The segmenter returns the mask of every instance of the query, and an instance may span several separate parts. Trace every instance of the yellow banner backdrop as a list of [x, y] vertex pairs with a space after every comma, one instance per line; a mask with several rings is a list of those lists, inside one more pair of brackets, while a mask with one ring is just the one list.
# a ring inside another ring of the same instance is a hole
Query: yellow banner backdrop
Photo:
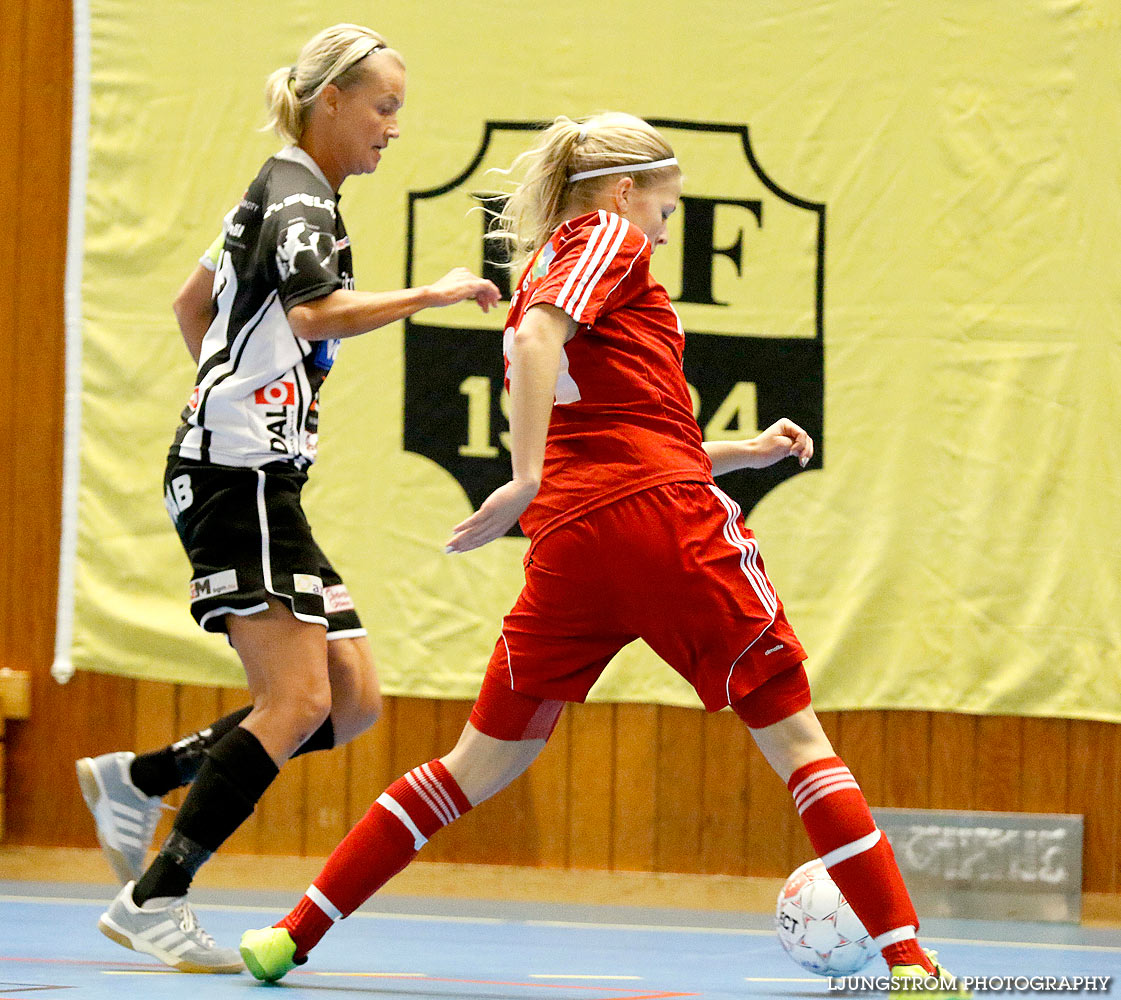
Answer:
[[[218, 685], [241, 681], [240, 667], [221, 639], [198, 631], [187, 612], [188, 566], [161, 504], [162, 464], [194, 373], [170, 315], [171, 297], [277, 140], [261, 133], [263, 79], [330, 19], [371, 24], [405, 55], [410, 79], [401, 135], [373, 177], [349, 179], [342, 193], [359, 288], [384, 289], [433, 279], [454, 263], [483, 268], [481, 202], [496, 191], [493, 173], [528, 143], [527, 123], [615, 108], [660, 121], [684, 165], [686, 200], [654, 268], [673, 294], [688, 333], [687, 368], [706, 435], [742, 435], [786, 412], [813, 429], [821, 449], [812, 469], [738, 476], [725, 487], [742, 501], [793, 624], [805, 643], [819, 708], [910, 708], [1121, 720], [1121, 271], [1115, 246], [1120, 220], [1121, 15], [1115, 4], [1052, 0], [905, 4], [840, 2], [535, 4], [507, 0], [323, 6], [298, 0], [233, 5], [216, 0], [148, 5], [91, 0], [77, 12], [79, 64], [74, 168], [87, 196], [72, 205], [73, 363], [71, 499], [57, 666]], [[390, 694], [472, 698], [504, 614], [520, 587], [524, 539], [509, 537], [467, 557], [442, 554], [449, 531], [505, 473], [499, 318], [458, 306], [346, 342], [322, 396], [321, 451], [306, 497], [311, 522], [357, 599]], [[620, 654], [593, 696], [694, 705], [692, 693], [644, 647]]]

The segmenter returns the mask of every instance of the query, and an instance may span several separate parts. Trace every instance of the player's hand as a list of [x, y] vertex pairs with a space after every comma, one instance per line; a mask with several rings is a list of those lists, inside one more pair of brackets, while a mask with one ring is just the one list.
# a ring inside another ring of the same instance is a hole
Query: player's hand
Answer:
[[756, 467], [761, 468], [772, 465], [789, 456], [797, 457], [801, 467], [805, 467], [813, 457], [814, 449], [813, 440], [805, 430], [787, 418], [781, 418], [762, 432], [749, 443], [756, 457]]
[[539, 484], [514, 480], [496, 489], [484, 502], [477, 511], [454, 528], [452, 538], [445, 544], [445, 553], [461, 553], [480, 547], [507, 533], [537, 494]]
[[479, 277], [464, 267], [457, 267], [428, 287], [432, 307], [441, 307], [472, 299], [477, 302], [484, 313], [499, 302], [501, 293], [497, 286], [489, 280]]

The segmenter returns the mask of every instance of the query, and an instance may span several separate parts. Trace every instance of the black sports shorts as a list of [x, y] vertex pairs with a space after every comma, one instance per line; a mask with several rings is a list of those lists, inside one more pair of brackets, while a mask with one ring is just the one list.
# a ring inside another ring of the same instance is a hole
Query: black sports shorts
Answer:
[[259, 468], [232, 467], [189, 460], [173, 454], [169, 458], [165, 474], [165, 502], [193, 568], [189, 589], [192, 616], [205, 631], [226, 633], [226, 614], [249, 615], [265, 610], [270, 597], [281, 600], [299, 620], [325, 625], [328, 640], [366, 635], [344, 583], [315, 541], [299, 500], [308, 475], [288, 462], [274, 462]]

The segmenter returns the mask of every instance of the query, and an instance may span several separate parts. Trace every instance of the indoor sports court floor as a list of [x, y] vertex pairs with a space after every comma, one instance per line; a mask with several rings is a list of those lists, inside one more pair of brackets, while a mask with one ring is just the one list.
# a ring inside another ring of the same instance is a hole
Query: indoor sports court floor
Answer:
[[[315, 952], [312, 961], [272, 988], [257, 983], [248, 975], [199, 977], [172, 972], [143, 955], [124, 951], [99, 934], [95, 925], [110, 891], [108, 886], [0, 881], [0, 1000], [32, 1000], [57, 994], [60, 1000], [104, 1000], [108, 998], [248, 998], [261, 989], [285, 989], [285, 996], [341, 1000], [430, 1000], [442, 998], [484, 998], [488, 1000], [659, 1000], [674, 997], [809, 997], [830, 995], [826, 981], [803, 973], [781, 951], [766, 915], [617, 907], [491, 902], [384, 896], [336, 927]], [[923, 938], [956, 973], [978, 976], [1118, 977], [1121, 973], [1121, 930], [1048, 924], [928, 920]], [[236, 943], [242, 930], [274, 921], [297, 898], [291, 893], [208, 890], [196, 894], [196, 908], [205, 927], [224, 944]]]

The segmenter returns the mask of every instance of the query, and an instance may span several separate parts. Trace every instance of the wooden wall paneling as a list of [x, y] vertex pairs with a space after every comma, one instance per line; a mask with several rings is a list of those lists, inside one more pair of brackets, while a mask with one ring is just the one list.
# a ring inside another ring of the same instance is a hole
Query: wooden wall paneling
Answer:
[[809, 848], [803, 856], [796, 851], [801, 823], [786, 785], [777, 775], [756, 747], [750, 745], [747, 760], [748, 809], [745, 842], [745, 874], [752, 876], [785, 878], [796, 867], [814, 856]]
[[616, 727], [614, 753], [615, 792], [612, 804], [612, 865], [614, 869], [636, 871], [654, 871], [657, 837], [658, 744], [659, 707], [655, 705], [621, 704], [616, 707]]
[[528, 852], [526, 863], [543, 867], [564, 868], [568, 862], [568, 764], [569, 756], [568, 719], [571, 709], [566, 706], [545, 748], [523, 777], [526, 789]]
[[1026, 812], [1056, 813], [1065, 811], [1067, 795], [1068, 720], [1056, 719], [1024, 718], [1022, 722], [1022, 742], [1023, 750], [1020, 774], [1020, 808]]
[[841, 715], [838, 753], [855, 777], [869, 804], [873, 806], [884, 805], [886, 768], [889, 766], [885, 749], [885, 711], [849, 711]]
[[[450, 860], [455, 852], [461, 857], [487, 864], [521, 864], [531, 851], [531, 832], [527, 829], [530, 806], [525, 778], [516, 780], [454, 824], [453, 828], [439, 836], [441, 853], [433, 856], [437, 859]], [[473, 703], [465, 701], [441, 703], [448, 718], [439, 741], [439, 755], [444, 754], [454, 746], [469, 715]]]
[[439, 719], [439, 702], [422, 698], [396, 697], [395, 701], [395, 718], [392, 768], [395, 780], [414, 768], [440, 755], [445, 749], [440, 742]]
[[[43, 4], [25, 8], [23, 72], [9, 96], [20, 103], [19, 157], [20, 185], [8, 194], [20, 220], [13, 268], [5, 273], [15, 290], [14, 352], [5, 371], [10, 386], [4, 406], [16, 407], [12, 419], [19, 432], [6, 439], [4, 463], [12, 469], [7, 498], [12, 519], [3, 544], [9, 553], [8, 575], [0, 589], [12, 595], [12, 603], [0, 611], [12, 623], [6, 641], [5, 661], [38, 674], [37, 693], [53, 682], [43, 675], [51, 662], [55, 620], [61, 471], [61, 406], [66, 376], [62, 359], [62, 296], [53, 290], [64, 287], [69, 168], [71, 42], [69, 2], [46, 0]], [[52, 718], [41, 699], [31, 705], [36, 725], [10, 724], [9, 766], [32, 769], [33, 778], [9, 787], [9, 829], [17, 838], [30, 822], [44, 824], [54, 842], [72, 843], [86, 835], [61, 824], [73, 823], [75, 809], [84, 810], [75, 792], [74, 760], [86, 718], [118, 723], [117, 705], [69, 704], [66, 712]], [[44, 738], [61, 740], [65, 756], [48, 772], [38, 751]], [[33, 804], [22, 798], [30, 790]]]
[[977, 766], [976, 745], [976, 729], [977, 717], [969, 715], [954, 715], [932, 712], [930, 730], [931, 750], [928, 763], [930, 770], [929, 779], [930, 807], [937, 809], [972, 809], [974, 801], [973, 773]]
[[[114, 749], [131, 750], [138, 754], [155, 750], [166, 745], [177, 738], [176, 728], [177, 722], [176, 691], [173, 685], [164, 682], [139, 680], [132, 682], [134, 695], [133, 730], [130, 737], [123, 734], [121, 741]], [[153, 839], [155, 846], [161, 844], [170, 831], [175, 815], [173, 809], [164, 809]], [[246, 849], [252, 851], [256, 849], [255, 842]], [[164, 799], [171, 805], [180, 800]]]
[[827, 737], [836, 752], [840, 737], [840, 712], [817, 712], [816, 715]]
[[1118, 804], [1108, 793], [1114, 788], [1117, 765], [1117, 727], [1109, 724], [1082, 720], [1071, 720], [1068, 725], [1067, 811], [1085, 816], [1083, 886], [1086, 892], [1111, 892], [1116, 884], [1117, 845], [1114, 834]]
[[[6, 373], [14, 371], [22, 337], [30, 335], [19, 331], [16, 310], [18, 259], [24, 244], [35, 238], [32, 200], [24, 196], [24, 182], [21, 153], [28, 121], [22, 107], [27, 7], [22, 4], [0, 4], [0, 88], [10, 99], [0, 103], [0, 133], [7, 139], [0, 147], [0, 191], [9, 193], [9, 237], [0, 247], [0, 270], [11, 279], [0, 281], [0, 369]], [[17, 477], [24, 475], [13, 462], [4, 460], [0, 464], [0, 573], [0, 639], [4, 653], [0, 666], [21, 667], [10, 656], [21, 617], [17, 612], [17, 588], [8, 584], [17, 577], [13, 546], [7, 543], [16, 532], [15, 514]], [[19, 391], [0, 393], [0, 442], [14, 441]], [[53, 409], [39, 418], [54, 416]]]
[[614, 812], [612, 805], [615, 787], [614, 762], [615, 705], [600, 703], [570, 705], [566, 710], [569, 720], [568, 816], [569, 820], [568, 859], [569, 867], [602, 870], [610, 869]]
[[61, 295], [43, 292], [64, 288], [66, 233], [69, 190], [69, 136], [71, 128], [71, 14], [69, 0], [46, 0], [26, 17], [25, 71], [11, 95], [20, 94], [21, 113], [20, 163], [23, 175], [14, 200], [23, 220], [12, 271], [5, 272], [15, 287], [17, 348], [5, 373], [19, 392], [9, 392], [20, 432], [6, 439], [7, 461], [17, 470], [11, 497], [14, 521], [5, 545], [10, 546], [17, 604], [13, 609], [18, 666], [29, 664], [39, 637], [53, 637], [62, 449], [60, 401], [65, 390], [65, 365], [50, 365], [51, 350], [40, 350], [40, 341], [58, 338], [63, 324]]
[[928, 808], [930, 799], [929, 785], [931, 746], [930, 713], [918, 711], [894, 711], [885, 713], [884, 743], [885, 767], [882, 805], [900, 808]]
[[396, 699], [386, 697], [383, 701], [383, 709], [379, 721], [372, 727], [348, 745], [348, 768], [347, 772], [348, 792], [348, 828], [353, 827], [368, 811], [376, 799], [398, 775], [393, 770]]
[[[7, 448], [0, 475], [0, 568], [1, 664], [32, 672], [32, 717], [7, 725], [7, 841], [70, 846], [84, 845], [91, 835], [73, 796], [57, 794], [57, 789], [74, 787], [72, 750], [82, 741], [72, 724], [82, 719], [84, 706], [48, 677], [53, 651], [61, 465], [60, 461], [63, 358], [61, 263], [65, 257], [70, 122], [71, 8], [65, 0], [50, 0], [41, 4], [5, 4], [0, 11], [1, 44], [0, 77], [8, 97], [0, 116], [6, 139], [0, 152], [0, 179], [12, 210], [0, 301], [0, 355], [10, 390], [0, 395], [0, 422]], [[18, 421], [21, 434], [9, 434]], [[56, 760], [53, 740], [60, 741]]]
[[1022, 719], [1010, 716], [982, 716], [977, 719], [976, 755], [973, 768], [974, 808], [982, 810], [1003, 811], [1016, 811], [1020, 809], [1019, 797], [1022, 755]]
[[330, 854], [349, 829], [347, 822], [347, 773], [348, 749], [344, 746], [304, 755], [307, 789], [305, 841], [303, 853], [312, 856], [324, 856]]
[[259, 852], [263, 854], [300, 855], [304, 853], [307, 818], [307, 757], [303, 756], [289, 761], [281, 768], [278, 775], [257, 804]]
[[523, 866], [532, 864], [534, 851], [532, 825], [535, 821], [533, 817], [529, 783], [524, 773], [494, 797], [491, 804], [492, 808], [483, 812], [480, 817], [480, 834], [476, 854], [481, 863]]
[[1112, 730], [1108, 737], [1112, 745], [1113, 759], [1114, 764], [1111, 779], [1103, 790], [1104, 795], [1109, 805], [1105, 814], [1112, 817], [1112, 828], [1110, 837], [1111, 855], [1108, 864], [1111, 875], [1109, 882], [1109, 891], [1116, 893], [1121, 892], [1121, 851], [1121, 726], [1115, 725], [1107, 727]]
[[705, 766], [704, 713], [698, 709], [663, 706], [659, 709], [657, 811], [658, 836], [655, 859], [657, 872], [694, 872], [698, 870], [701, 839]]
[[[566, 784], [563, 766], [559, 769], [555, 745], [552, 753], [548, 753], [548, 744], [527, 771], [499, 793], [482, 809], [475, 826], [464, 830], [474, 842], [461, 841], [456, 847], [460, 855], [479, 859], [484, 863], [526, 866], [541, 864], [542, 837], [550, 844], [554, 860], [565, 855], [567, 811], [565, 807]], [[473, 702], [461, 702], [460, 723], [455, 735], [469, 716]]]
[[703, 719], [702, 730], [704, 745], [700, 843], [697, 870], [704, 873], [742, 875], [747, 869], [745, 845], [749, 792], [748, 787], [749, 755], [753, 752], [752, 741], [748, 728], [732, 711], [727, 710], [715, 713], [706, 713]]

